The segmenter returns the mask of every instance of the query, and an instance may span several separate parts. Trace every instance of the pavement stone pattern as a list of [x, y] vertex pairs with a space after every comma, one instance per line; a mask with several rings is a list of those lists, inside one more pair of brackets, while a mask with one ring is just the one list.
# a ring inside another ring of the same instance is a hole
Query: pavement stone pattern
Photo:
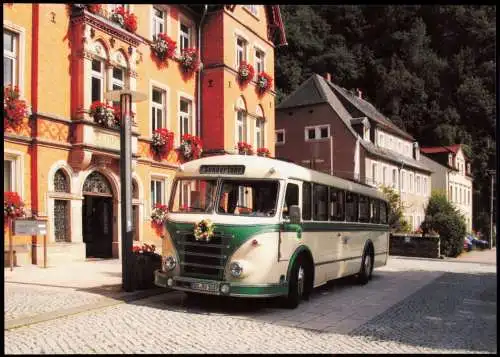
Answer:
[[295, 310], [281, 309], [279, 299], [260, 300], [189, 298], [182, 292], [173, 292], [127, 303], [4, 331], [5, 354], [42, 353], [378, 353], [485, 353], [496, 352], [496, 266], [483, 264], [391, 258], [388, 265], [376, 270], [373, 280], [364, 286], [353, 285], [348, 278], [316, 289], [309, 301], [304, 302]]

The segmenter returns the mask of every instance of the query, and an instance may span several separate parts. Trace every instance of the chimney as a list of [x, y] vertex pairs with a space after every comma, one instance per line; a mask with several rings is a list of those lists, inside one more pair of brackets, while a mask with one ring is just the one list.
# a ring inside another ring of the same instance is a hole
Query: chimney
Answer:
[[358, 88], [357, 90], [356, 88], [357, 94], [357, 95], [361, 100], [362, 98], [362, 91]]
[[331, 74], [328, 72], [327, 72], [323, 74], [323, 76], [327, 81], [331, 82]]

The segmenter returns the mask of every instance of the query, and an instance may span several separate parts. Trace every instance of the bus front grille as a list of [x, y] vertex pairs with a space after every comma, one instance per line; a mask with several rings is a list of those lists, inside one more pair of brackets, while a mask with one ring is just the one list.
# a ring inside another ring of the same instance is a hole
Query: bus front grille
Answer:
[[223, 280], [224, 276], [224, 269], [227, 261], [230, 244], [231, 236], [224, 235], [219, 232], [215, 232], [209, 242], [203, 241], [197, 241], [194, 237], [193, 232], [178, 232], [176, 243], [180, 261], [181, 276], [210, 279], [215, 280]]

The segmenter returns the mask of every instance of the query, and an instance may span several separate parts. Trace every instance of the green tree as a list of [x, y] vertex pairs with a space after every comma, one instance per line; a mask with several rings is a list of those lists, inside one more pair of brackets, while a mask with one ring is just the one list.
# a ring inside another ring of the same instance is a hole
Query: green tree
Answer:
[[382, 186], [382, 191], [386, 197], [389, 203], [389, 207], [388, 222], [391, 232], [404, 232], [406, 233], [411, 231], [411, 228], [408, 223], [404, 218], [403, 213], [403, 208], [401, 204], [400, 196], [392, 187]]
[[441, 249], [441, 254], [450, 257], [456, 257], [462, 252], [464, 239], [466, 232], [466, 226], [464, 218], [448, 199], [445, 193], [438, 191], [434, 191], [431, 195], [426, 211], [426, 215], [422, 227], [424, 234], [435, 232], [440, 235]]

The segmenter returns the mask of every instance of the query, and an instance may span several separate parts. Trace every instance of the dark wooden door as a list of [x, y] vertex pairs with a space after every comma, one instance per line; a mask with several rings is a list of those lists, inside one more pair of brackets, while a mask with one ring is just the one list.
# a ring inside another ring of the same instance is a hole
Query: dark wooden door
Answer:
[[112, 228], [113, 224], [112, 213], [112, 198], [108, 197], [92, 196], [85, 196], [82, 213], [83, 217], [82, 221], [83, 225], [83, 239], [86, 244], [86, 254], [87, 258], [112, 258]]

